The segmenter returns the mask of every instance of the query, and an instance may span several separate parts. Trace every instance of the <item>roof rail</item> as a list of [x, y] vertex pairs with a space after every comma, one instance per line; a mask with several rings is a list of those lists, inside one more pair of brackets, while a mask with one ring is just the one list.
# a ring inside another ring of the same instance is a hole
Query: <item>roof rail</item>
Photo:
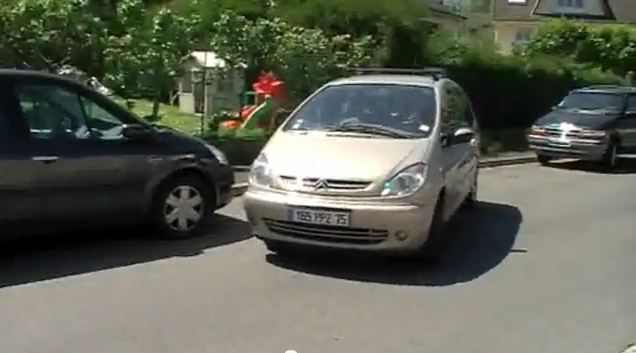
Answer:
[[434, 80], [437, 81], [442, 78], [448, 77], [446, 69], [442, 68], [432, 67], [420, 69], [391, 68], [370, 68], [342, 67], [347, 71], [357, 75], [370, 74], [394, 74], [413, 75], [428, 76], [433, 77]]

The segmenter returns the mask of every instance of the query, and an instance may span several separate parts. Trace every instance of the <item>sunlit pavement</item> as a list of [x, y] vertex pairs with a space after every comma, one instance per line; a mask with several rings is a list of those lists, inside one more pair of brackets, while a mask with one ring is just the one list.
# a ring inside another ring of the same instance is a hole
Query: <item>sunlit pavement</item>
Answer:
[[211, 226], [211, 235], [180, 242], [158, 241], [139, 230], [47, 237], [3, 245], [0, 262], [0, 344], [2, 352], [55, 353], [84, 352], [135, 353], [192, 352], [247, 353], [281, 353], [292, 349], [300, 353], [354, 352], [358, 353], [495, 352], [587, 353], [620, 352], [636, 339], [636, 169], [606, 175], [574, 163], [546, 169], [532, 164], [482, 170], [480, 196], [483, 201], [476, 212], [465, 214], [452, 226], [454, 237], [443, 263], [436, 268], [413, 262], [328, 257], [317, 255], [302, 259], [282, 259], [268, 253], [259, 241], [249, 237], [249, 227], [244, 223], [240, 198], [221, 211]]

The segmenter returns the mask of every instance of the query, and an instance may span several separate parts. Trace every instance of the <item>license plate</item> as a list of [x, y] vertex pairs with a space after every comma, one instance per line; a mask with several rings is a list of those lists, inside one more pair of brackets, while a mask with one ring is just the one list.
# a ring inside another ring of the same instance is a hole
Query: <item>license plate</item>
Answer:
[[301, 208], [290, 208], [288, 211], [288, 219], [293, 222], [322, 225], [350, 227], [350, 212], [346, 211], [337, 211]]

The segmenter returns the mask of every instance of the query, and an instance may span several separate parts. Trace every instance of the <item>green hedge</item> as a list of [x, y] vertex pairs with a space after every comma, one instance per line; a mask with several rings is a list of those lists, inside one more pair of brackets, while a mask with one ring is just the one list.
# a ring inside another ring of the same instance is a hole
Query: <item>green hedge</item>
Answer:
[[593, 84], [621, 83], [621, 78], [596, 66], [577, 62], [569, 57], [538, 54], [532, 56], [516, 55], [503, 55], [498, 52], [491, 39], [483, 39], [468, 37], [463, 38], [441, 31], [431, 36], [428, 47], [430, 65], [445, 67], [452, 78], [465, 88], [472, 101], [477, 117], [483, 128], [491, 130], [527, 129], [535, 120], [549, 111], [551, 107], [560, 101], [571, 89]]
[[207, 133], [201, 137], [206, 141], [214, 145], [225, 153], [231, 165], [250, 165], [258, 155], [266, 143], [270, 136], [262, 130], [258, 129], [248, 130], [225, 130], [221, 130]]
[[556, 61], [551, 58], [535, 58], [531, 60], [518, 57], [505, 57], [497, 55], [484, 55], [466, 53], [460, 61], [447, 65], [450, 76], [466, 90], [472, 101], [475, 112], [482, 127], [490, 130], [505, 129], [521, 129], [529, 127], [537, 119], [549, 111], [551, 107], [559, 102], [571, 89], [593, 84], [621, 82], [618, 77], [601, 71]]

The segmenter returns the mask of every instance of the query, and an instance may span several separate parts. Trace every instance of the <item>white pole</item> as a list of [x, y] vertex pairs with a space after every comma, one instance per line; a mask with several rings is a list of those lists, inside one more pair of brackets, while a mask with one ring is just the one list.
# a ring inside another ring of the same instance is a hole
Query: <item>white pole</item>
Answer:
[[204, 87], [203, 91], [204, 97], [204, 105], [203, 114], [201, 118], [201, 122], [200, 131], [201, 135], [203, 135], [205, 128], [205, 121], [208, 114], [208, 96], [207, 63], [208, 53], [207, 49], [204, 53], [203, 74], [203, 83]]

